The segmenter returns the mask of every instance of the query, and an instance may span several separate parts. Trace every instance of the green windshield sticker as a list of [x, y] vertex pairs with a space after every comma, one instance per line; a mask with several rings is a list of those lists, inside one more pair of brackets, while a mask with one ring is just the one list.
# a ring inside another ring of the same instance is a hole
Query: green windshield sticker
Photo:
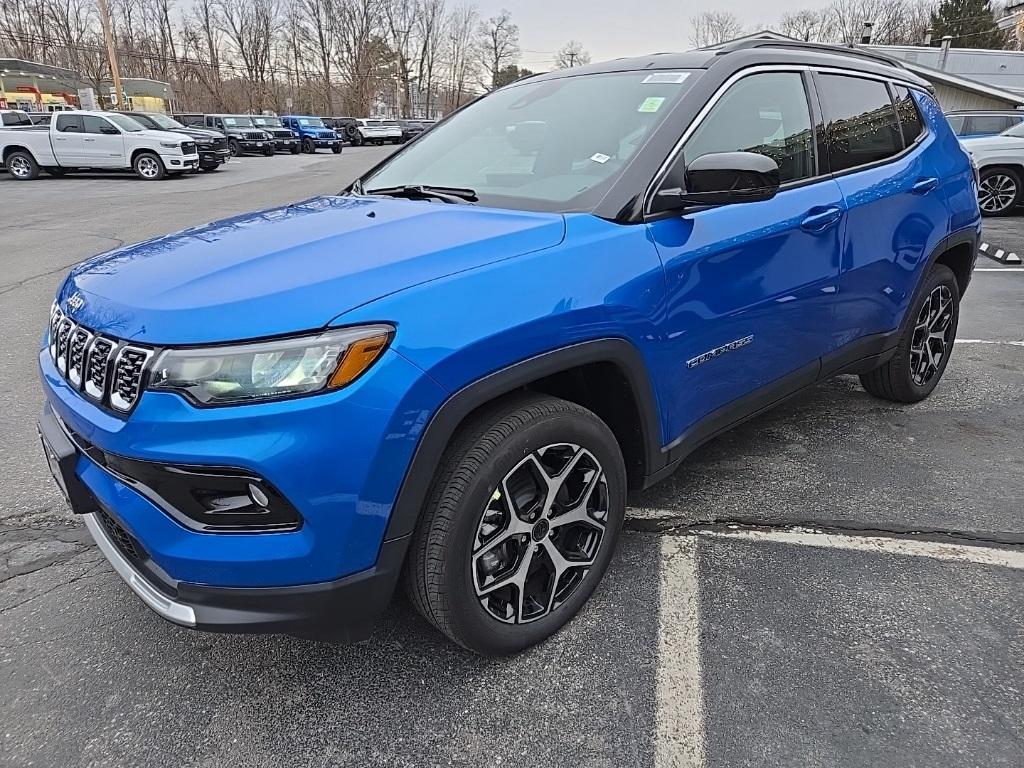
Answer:
[[637, 111], [643, 113], [654, 113], [658, 111], [666, 99], [665, 97], [646, 97], [639, 107]]

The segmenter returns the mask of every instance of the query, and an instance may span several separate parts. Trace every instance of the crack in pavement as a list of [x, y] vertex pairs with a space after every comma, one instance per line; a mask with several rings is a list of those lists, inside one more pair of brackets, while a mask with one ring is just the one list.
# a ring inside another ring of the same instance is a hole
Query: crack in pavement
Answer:
[[698, 535], [702, 533], [720, 532], [738, 529], [770, 531], [791, 531], [795, 529], [811, 529], [825, 533], [843, 534], [848, 536], [881, 537], [912, 540], [947, 542], [994, 548], [1011, 548], [1024, 547], [1024, 534], [1001, 532], [982, 534], [968, 531], [895, 526], [889, 527], [846, 521], [835, 521], [804, 519], [766, 521], [762, 519], [737, 518], [691, 521], [681, 515], [667, 515], [655, 518], [643, 517], [627, 517], [624, 523], [624, 530], [669, 535]]
[[[41, 273], [35, 274], [13, 283], [0, 285], [0, 296], [22, 287], [29, 282], [68, 270], [91, 256], [85, 256], [76, 259], [72, 262]], [[81, 234], [116, 243], [110, 250], [125, 246], [126, 240], [93, 232], [81, 232]], [[50, 229], [27, 227], [20, 228], [32, 231], [49, 232], [54, 230]]]

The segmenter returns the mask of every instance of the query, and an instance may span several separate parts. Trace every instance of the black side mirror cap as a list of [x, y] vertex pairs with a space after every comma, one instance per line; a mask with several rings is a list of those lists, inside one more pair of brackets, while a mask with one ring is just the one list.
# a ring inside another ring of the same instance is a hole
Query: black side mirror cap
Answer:
[[707, 153], [692, 161], [685, 169], [686, 188], [663, 188], [656, 193], [653, 213], [702, 206], [717, 206], [748, 202], [770, 201], [777, 193], [780, 186], [780, 175], [777, 163], [766, 155], [748, 152]]

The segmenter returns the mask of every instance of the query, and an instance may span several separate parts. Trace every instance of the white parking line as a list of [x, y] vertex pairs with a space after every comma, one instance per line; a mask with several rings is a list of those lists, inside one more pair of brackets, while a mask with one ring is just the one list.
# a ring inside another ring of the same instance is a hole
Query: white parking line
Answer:
[[1024, 346], [1024, 340], [992, 340], [970, 339], [961, 339], [957, 338], [954, 344], [980, 344], [999, 345]]
[[894, 538], [879, 536], [853, 536], [808, 529], [737, 529], [733, 531], [701, 531], [699, 535], [721, 538], [737, 538], [747, 540], [875, 553], [883, 553], [996, 566], [1024, 570], [1024, 550], [999, 549], [991, 547], [902, 538]]
[[696, 537], [665, 536], [661, 538], [657, 695], [655, 768], [701, 768], [705, 763], [705, 734], [699, 639], [699, 597], [697, 575], [696, 552], [699, 542]]
[[1020, 267], [1007, 267], [1003, 268], [975, 268], [972, 272], [1024, 272], [1024, 268]]

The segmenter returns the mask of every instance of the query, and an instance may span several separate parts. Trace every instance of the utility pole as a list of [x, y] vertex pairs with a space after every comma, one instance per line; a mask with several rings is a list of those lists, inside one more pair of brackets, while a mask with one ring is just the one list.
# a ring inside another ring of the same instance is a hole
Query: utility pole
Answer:
[[567, 54], [570, 69], [575, 67], [575, 61], [577, 57], [577, 52], [570, 50]]
[[123, 93], [111, 26], [110, 12], [107, 0], [97, 0], [104, 39], [107, 50], [110, 69], [117, 101], [116, 106], [122, 110], [127, 106], [123, 104]]

